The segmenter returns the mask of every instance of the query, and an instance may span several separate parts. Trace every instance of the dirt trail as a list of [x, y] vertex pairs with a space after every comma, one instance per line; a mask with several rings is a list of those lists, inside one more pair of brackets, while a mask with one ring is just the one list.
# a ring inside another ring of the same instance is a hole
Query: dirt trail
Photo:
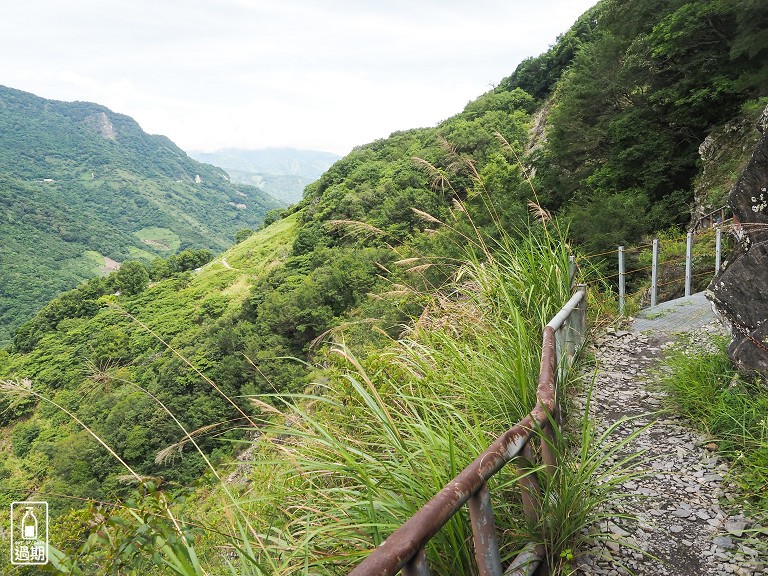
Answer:
[[[637, 437], [629, 451], [647, 450], [651, 468], [650, 475], [624, 483], [623, 489], [634, 496], [620, 504], [619, 511], [638, 518], [637, 524], [619, 520], [600, 527], [618, 539], [582, 561], [576, 573], [583, 576], [616, 576], [634, 573], [638, 576], [721, 576], [731, 574], [746, 576], [768, 573], [765, 562], [743, 531], [751, 526], [750, 520], [728, 509], [724, 502], [734, 499], [734, 486], [727, 481], [728, 466], [716, 456], [710, 439], [693, 430], [683, 419], [661, 412], [663, 394], [648, 385], [654, 380], [651, 372], [678, 332], [697, 339], [706, 333], [723, 331], [702, 293], [691, 297], [674, 301], [644, 312], [645, 317], [635, 320], [632, 331], [614, 331], [597, 340], [594, 350], [598, 372], [586, 374], [584, 378], [596, 377], [591, 409], [602, 430], [623, 417], [637, 417], [634, 421], [621, 427], [620, 433], [627, 434], [638, 427], [654, 422], [650, 428]], [[584, 399], [577, 399], [577, 406], [584, 407]], [[622, 538], [629, 544], [619, 543]]]

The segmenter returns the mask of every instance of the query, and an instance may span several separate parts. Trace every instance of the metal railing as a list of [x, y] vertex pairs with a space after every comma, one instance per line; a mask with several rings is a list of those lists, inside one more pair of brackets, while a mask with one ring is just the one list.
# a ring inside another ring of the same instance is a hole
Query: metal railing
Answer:
[[[535, 459], [532, 440], [537, 430], [546, 437], [539, 442], [539, 452], [545, 468], [550, 471], [558, 465], [551, 450], [554, 434], [553, 427], [558, 425], [560, 396], [558, 383], [566, 374], [585, 338], [586, 326], [586, 286], [578, 284], [574, 294], [562, 309], [543, 329], [543, 342], [537, 393], [537, 404], [527, 416], [504, 433], [388, 538], [351, 572], [349, 576], [393, 576], [402, 570], [405, 576], [429, 576], [425, 549], [426, 543], [468, 502], [475, 554], [480, 576], [520, 576], [532, 574], [542, 561], [543, 551], [540, 545], [529, 544], [503, 572], [489, 490], [487, 481], [511, 461], [519, 459], [528, 467]], [[540, 490], [535, 474], [524, 474], [520, 479], [523, 509], [527, 520], [536, 522], [541, 513], [536, 504], [539, 499]]]
[[725, 225], [731, 221], [732, 217], [732, 213], [730, 208], [727, 204], [700, 217], [692, 227], [691, 231], [696, 232]]
[[[685, 256], [671, 261], [659, 262], [660, 250], [660, 240], [656, 238], [652, 240], [651, 265], [630, 270], [626, 269], [625, 253], [632, 250], [637, 251], [650, 245], [643, 245], [628, 249], [620, 245], [617, 250], [618, 258], [618, 279], [618, 297], [620, 314], [625, 314], [626, 286], [626, 277], [631, 274], [650, 271], [649, 305], [654, 308], [658, 303], [658, 295], [659, 287], [681, 283], [684, 289], [684, 296], [689, 297], [692, 292], [694, 278], [718, 275], [722, 266], [723, 252], [723, 228], [719, 223], [714, 228], [714, 236], [715, 244], [714, 253], [708, 253], [704, 256], [714, 256], [714, 264], [699, 270], [694, 271], [693, 243], [704, 236], [704, 232], [712, 233], [712, 229], [700, 229], [696, 232], [689, 231], [684, 239], [686, 241]], [[684, 276], [659, 282], [659, 274], [662, 265], [684, 265]], [[670, 240], [669, 244], [674, 244], [683, 240]]]

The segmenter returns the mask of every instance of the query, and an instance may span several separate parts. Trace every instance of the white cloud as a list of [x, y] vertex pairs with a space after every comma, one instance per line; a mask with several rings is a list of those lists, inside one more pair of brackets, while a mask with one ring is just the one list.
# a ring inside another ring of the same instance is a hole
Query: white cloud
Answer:
[[345, 152], [355, 146], [404, 128], [436, 124], [512, 72], [521, 59], [541, 53], [592, 4], [592, 0], [478, 0], [470, 4], [459, 0], [390, 0], [386, 2], [283, 0], [87, 0], [30, 0], [6, 6], [0, 24], [0, 82], [48, 98], [95, 101], [136, 118], [147, 131], [165, 134], [186, 149], [210, 149], [226, 146], [253, 147], [289, 145]]

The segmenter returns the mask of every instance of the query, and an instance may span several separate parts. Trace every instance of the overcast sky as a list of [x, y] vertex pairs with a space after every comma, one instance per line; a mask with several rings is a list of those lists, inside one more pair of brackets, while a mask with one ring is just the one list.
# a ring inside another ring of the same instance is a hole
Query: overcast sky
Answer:
[[396, 130], [432, 125], [458, 112], [469, 102], [510, 74], [522, 59], [544, 52], [595, 0], [19, 0], [6, 2], [0, 15], [0, 83], [50, 99], [93, 101], [135, 118], [146, 132], [164, 134], [186, 150], [210, 151], [226, 147], [256, 148], [286, 146], [323, 150], [344, 154], [354, 146], [387, 136]]

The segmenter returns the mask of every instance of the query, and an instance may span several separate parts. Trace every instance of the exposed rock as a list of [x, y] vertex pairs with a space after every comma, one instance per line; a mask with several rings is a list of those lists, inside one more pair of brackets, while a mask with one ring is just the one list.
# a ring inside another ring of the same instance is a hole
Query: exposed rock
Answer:
[[116, 140], [116, 132], [107, 114], [102, 111], [89, 116], [85, 118], [85, 124], [99, 133], [103, 137], [110, 140]]
[[728, 351], [731, 358], [740, 369], [746, 372], [758, 372], [768, 377], [768, 129], [768, 106], [761, 116], [757, 126], [762, 135], [747, 166], [729, 195], [729, 205], [734, 215], [734, 231], [737, 241], [737, 245], [721, 271], [709, 285], [707, 296], [713, 303], [716, 310], [730, 325], [732, 340]]
[[768, 132], [768, 107], [762, 112], [756, 123], [756, 128], [760, 133], [764, 133]]
[[701, 165], [700, 172], [694, 183], [694, 202], [692, 208], [692, 229], [710, 225], [704, 216], [726, 204], [729, 191], [733, 188], [738, 174], [743, 171], [759, 138], [759, 134], [754, 129], [754, 116], [743, 115], [710, 132], [698, 149]]

